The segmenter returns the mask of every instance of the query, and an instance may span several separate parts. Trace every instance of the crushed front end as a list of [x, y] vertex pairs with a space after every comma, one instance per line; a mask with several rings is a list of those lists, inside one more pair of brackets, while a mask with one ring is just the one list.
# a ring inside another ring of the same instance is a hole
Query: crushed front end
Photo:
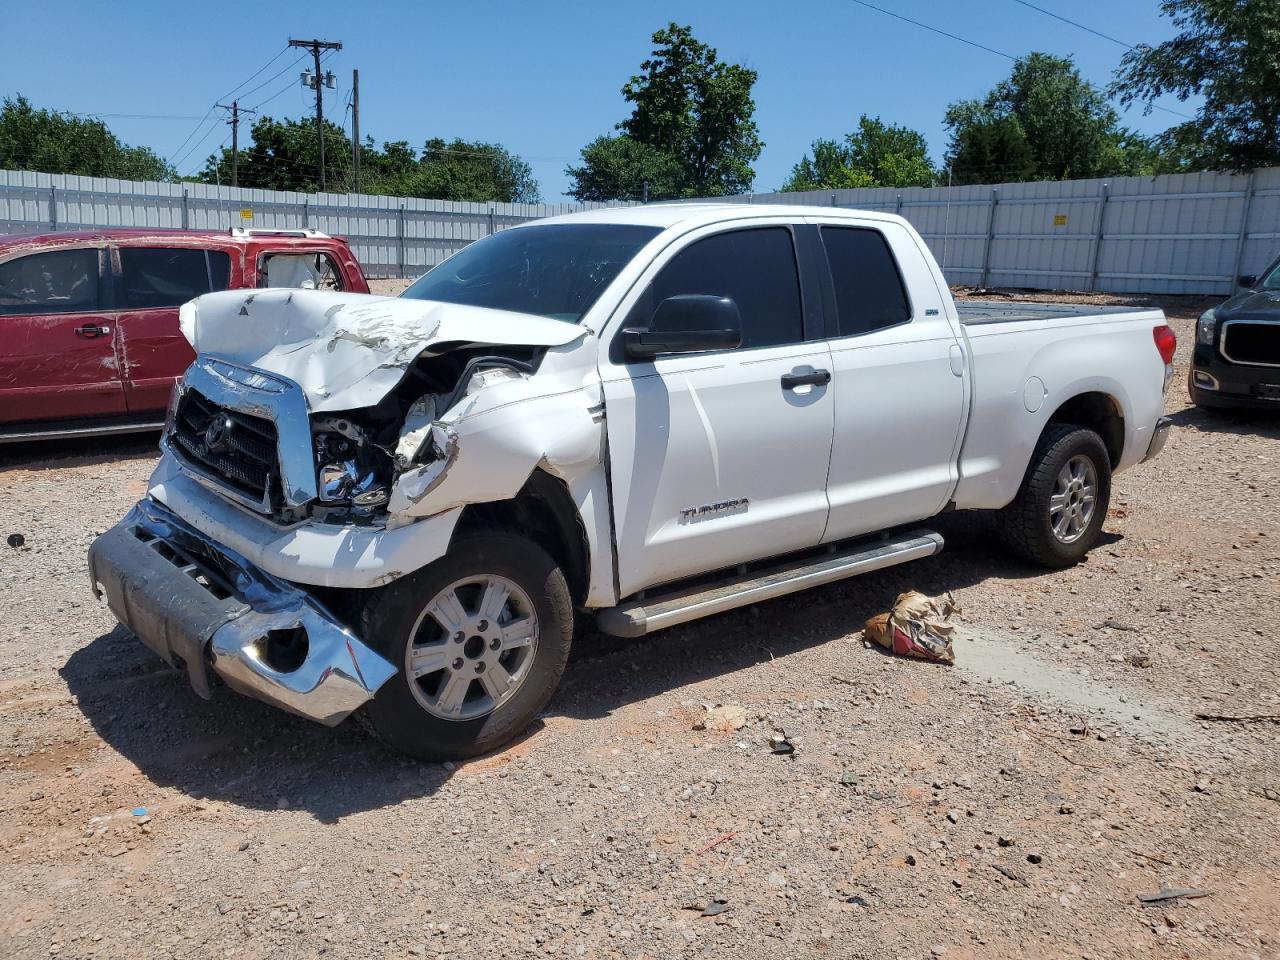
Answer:
[[369, 700], [396, 671], [392, 664], [369, 648], [311, 594], [263, 572], [241, 556], [211, 540], [153, 499], [139, 502], [121, 522], [95, 540], [88, 555], [91, 584], [96, 595], [105, 598], [115, 617], [169, 664], [187, 670], [193, 689], [206, 698], [210, 696], [210, 669], [237, 691], [327, 725], [335, 725]]

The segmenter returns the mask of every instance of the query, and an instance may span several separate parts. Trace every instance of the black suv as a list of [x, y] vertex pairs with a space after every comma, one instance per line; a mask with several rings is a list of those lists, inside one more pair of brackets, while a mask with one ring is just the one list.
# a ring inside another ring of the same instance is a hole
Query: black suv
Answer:
[[1205, 311], [1197, 323], [1192, 364], [1188, 383], [1191, 400], [1198, 406], [1206, 408], [1267, 408], [1280, 410], [1280, 261], [1278, 257], [1259, 277], [1243, 276], [1237, 279], [1241, 290], [1223, 304]]

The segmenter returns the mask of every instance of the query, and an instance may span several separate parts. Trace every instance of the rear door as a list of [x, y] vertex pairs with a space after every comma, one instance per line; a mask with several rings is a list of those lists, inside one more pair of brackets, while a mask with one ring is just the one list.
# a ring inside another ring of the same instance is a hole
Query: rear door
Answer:
[[962, 434], [967, 389], [965, 357], [938, 287], [910, 231], [892, 221], [815, 220], [830, 269], [826, 291], [835, 404], [835, 426], [828, 491], [830, 512], [824, 543], [931, 517], [944, 508], [956, 483], [956, 461]]
[[179, 306], [201, 294], [229, 288], [232, 257], [226, 250], [199, 246], [143, 246], [119, 245], [112, 254], [116, 264], [116, 315], [126, 404], [130, 413], [164, 410], [175, 382], [195, 358], [193, 351], [178, 327]]
[[[802, 296], [796, 225], [764, 219], [755, 225], [705, 228], [677, 241], [658, 256], [619, 310], [609, 332], [610, 350], [601, 357], [620, 591], [623, 597], [652, 585], [818, 544], [827, 519], [826, 483], [833, 427], [833, 400], [828, 385], [813, 382], [791, 385], [793, 376], [808, 380], [829, 370], [830, 356], [823, 335], [818, 292]], [[620, 350], [623, 326], [646, 326], [660, 300], [683, 294], [711, 294], [734, 299], [742, 316], [743, 340], [739, 349], [630, 361]]]
[[0, 262], [0, 420], [6, 423], [102, 416], [125, 413], [124, 393], [118, 369], [114, 319], [104, 308], [109, 298], [107, 258], [103, 247], [66, 247], [14, 256]]

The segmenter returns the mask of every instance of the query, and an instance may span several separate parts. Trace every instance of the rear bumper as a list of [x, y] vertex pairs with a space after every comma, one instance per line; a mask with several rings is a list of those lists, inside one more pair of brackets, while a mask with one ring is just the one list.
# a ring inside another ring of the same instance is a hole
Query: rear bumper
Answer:
[[114, 616], [171, 665], [185, 668], [196, 693], [210, 697], [210, 669], [238, 692], [327, 725], [334, 726], [370, 699], [396, 671], [393, 665], [362, 642], [311, 595], [256, 568], [244, 558], [209, 539], [154, 500], [143, 500], [118, 524], [95, 540], [89, 551], [89, 570], [94, 594], [105, 598]]
[[1166, 444], [1173, 422], [1170, 418], [1161, 416], [1158, 420], [1153, 430], [1152, 435], [1142, 462], [1146, 462], [1158, 456]]

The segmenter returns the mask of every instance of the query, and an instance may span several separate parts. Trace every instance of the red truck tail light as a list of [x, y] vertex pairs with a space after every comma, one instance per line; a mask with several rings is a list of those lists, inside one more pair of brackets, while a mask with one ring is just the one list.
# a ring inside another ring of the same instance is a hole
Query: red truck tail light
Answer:
[[1177, 340], [1174, 330], [1168, 325], [1163, 325], [1153, 328], [1153, 338], [1157, 349], [1165, 365], [1172, 364], [1177, 344]]

